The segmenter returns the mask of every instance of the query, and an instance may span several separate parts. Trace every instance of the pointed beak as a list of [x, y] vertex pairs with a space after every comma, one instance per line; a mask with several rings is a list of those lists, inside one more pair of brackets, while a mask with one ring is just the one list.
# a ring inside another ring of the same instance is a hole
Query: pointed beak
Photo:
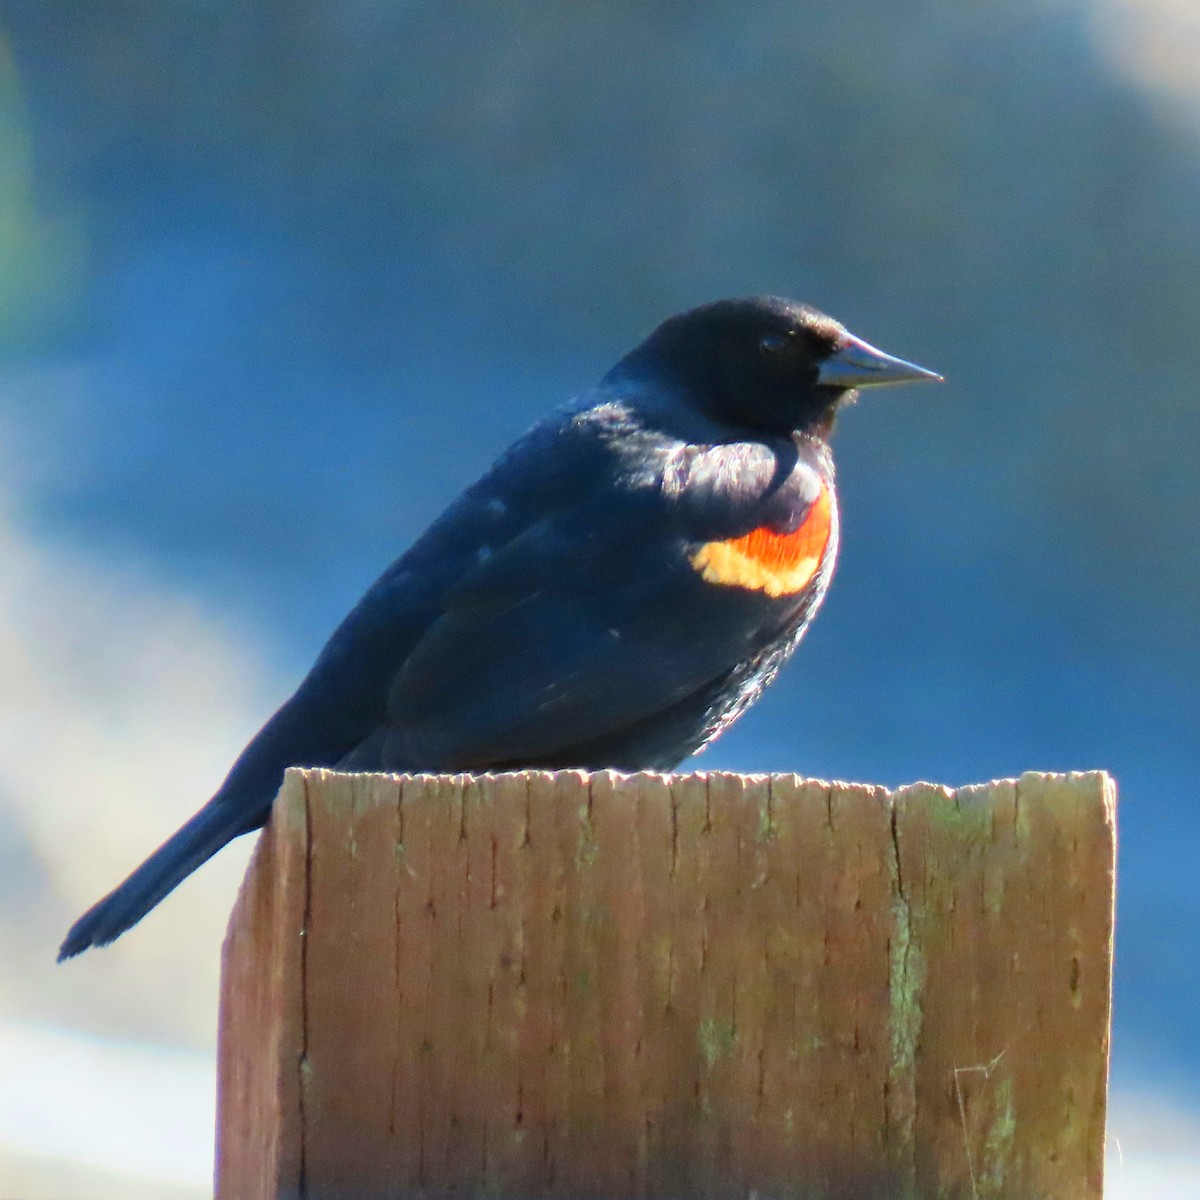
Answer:
[[943, 381], [943, 376], [907, 361], [891, 356], [852, 335], [848, 335], [837, 350], [819, 366], [818, 380], [820, 384], [847, 389], [921, 381]]

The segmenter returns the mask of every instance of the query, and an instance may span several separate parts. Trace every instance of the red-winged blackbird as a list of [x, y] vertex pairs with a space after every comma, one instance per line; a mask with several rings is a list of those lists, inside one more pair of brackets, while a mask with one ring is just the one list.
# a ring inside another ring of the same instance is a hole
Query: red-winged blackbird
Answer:
[[364, 770], [448, 772], [561, 767], [669, 769], [718, 735], [755, 700], [796, 645], [826, 593], [838, 548], [838, 513], [829, 438], [838, 410], [862, 387], [940, 377], [880, 352], [812, 308], [772, 297], [718, 302], [668, 319], [591, 390], [532, 427], [385, 572], [338, 628], [299, 688], [246, 747], [215, 796], [122, 884], [79, 919], [61, 946], [60, 960], [118, 937], [233, 837], [262, 826], [289, 764]]

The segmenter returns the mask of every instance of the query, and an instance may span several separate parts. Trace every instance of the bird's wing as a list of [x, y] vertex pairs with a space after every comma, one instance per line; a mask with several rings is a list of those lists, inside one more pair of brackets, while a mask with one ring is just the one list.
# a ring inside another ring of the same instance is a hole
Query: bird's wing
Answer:
[[[465, 574], [445, 595], [441, 612], [407, 654], [390, 684], [387, 722], [371, 749], [386, 765], [454, 769], [560, 761], [573, 747], [613, 735], [703, 689], [755, 655], [790, 622], [794, 608], [758, 588], [714, 583], [695, 556], [706, 541], [700, 511], [708, 507], [728, 529], [736, 506], [704, 471], [695, 476], [718, 500], [671, 504], [654, 488], [644, 493], [609, 491], [538, 520]], [[820, 481], [813, 475], [799, 518], [820, 501]]]

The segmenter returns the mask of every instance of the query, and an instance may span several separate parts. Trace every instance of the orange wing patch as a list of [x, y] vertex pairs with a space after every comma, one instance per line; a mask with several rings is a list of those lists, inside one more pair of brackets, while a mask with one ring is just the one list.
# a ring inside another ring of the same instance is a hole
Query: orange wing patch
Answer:
[[689, 560], [707, 582], [762, 591], [773, 597], [795, 594], [808, 585], [816, 573], [828, 544], [832, 523], [832, 505], [828, 489], [823, 482], [820, 495], [799, 527], [791, 533], [777, 534], [762, 526], [737, 539], [705, 543]]

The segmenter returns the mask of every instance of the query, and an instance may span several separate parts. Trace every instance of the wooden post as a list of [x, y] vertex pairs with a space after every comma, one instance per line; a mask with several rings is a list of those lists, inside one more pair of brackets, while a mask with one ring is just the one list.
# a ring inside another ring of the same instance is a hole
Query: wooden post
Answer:
[[240, 893], [225, 946], [220, 1042], [217, 1186], [218, 1200], [373, 1200], [412, 1197], [712, 1198], [1097, 1200], [1101, 1196], [1110, 988], [1114, 852], [1114, 785], [1104, 774], [1038, 775], [954, 791], [922, 784], [895, 791], [774, 776], [543, 773], [394, 777], [290, 771]]

